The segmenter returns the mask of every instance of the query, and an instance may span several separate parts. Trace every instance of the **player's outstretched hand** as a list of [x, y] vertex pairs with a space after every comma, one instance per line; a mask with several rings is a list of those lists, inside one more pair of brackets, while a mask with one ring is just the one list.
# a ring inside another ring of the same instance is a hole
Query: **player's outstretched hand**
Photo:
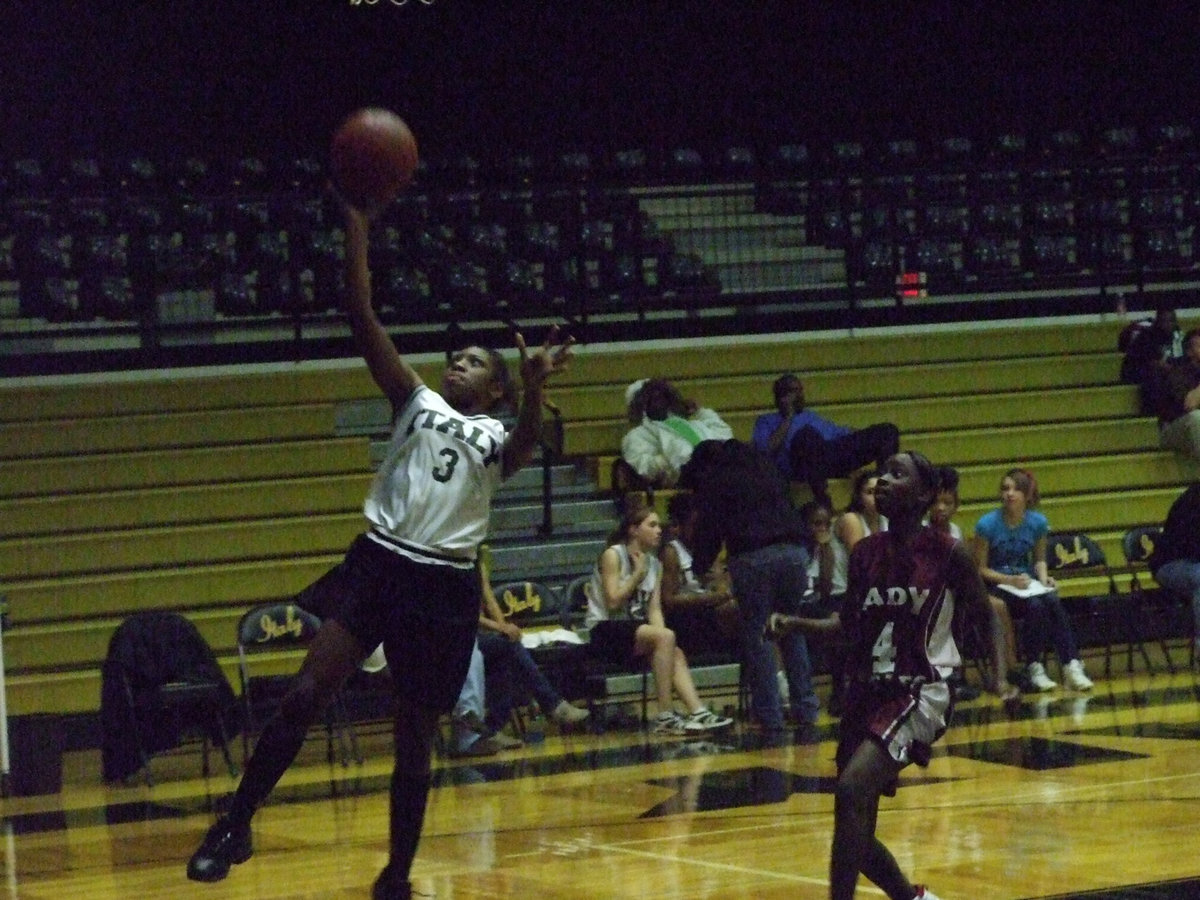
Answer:
[[515, 336], [515, 341], [520, 354], [520, 371], [523, 384], [526, 389], [541, 387], [549, 376], [565, 369], [571, 356], [574, 339], [571, 335], [561, 339], [558, 326], [553, 326], [542, 346], [533, 353], [529, 353], [522, 334], [518, 332]]

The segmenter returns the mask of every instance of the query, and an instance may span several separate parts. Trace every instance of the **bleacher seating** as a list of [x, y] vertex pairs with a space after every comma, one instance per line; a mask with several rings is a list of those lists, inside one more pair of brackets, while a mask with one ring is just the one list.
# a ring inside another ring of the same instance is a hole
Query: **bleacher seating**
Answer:
[[[1150, 283], [1186, 294], [1200, 279], [1194, 236], [1200, 217], [1199, 155], [1190, 126], [1180, 125], [1144, 134], [1129, 128], [1105, 128], [1090, 136], [1063, 129], [1036, 143], [1014, 133], [979, 142], [962, 137], [871, 144], [845, 140], [821, 147], [795, 142], [772, 146], [633, 148], [606, 153], [578, 148], [486, 161], [469, 155], [422, 162], [416, 184], [384, 215], [378, 295], [387, 320], [439, 336], [450, 324], [556, 315], [577, 319], [600, 338], [620, 336], [605, 323], [699, 317], [729, 333], [778, 329], [777, 315], [859, 317], [880, 300], [895, 299], [897, 275], [915, 273], [949, 319], [972, 315], [969, 306], [948, 312], [958, 296], [1044, 292], [1048, 312], [1103, 312], [1103, 289], [1138, 290]], [[182, 345], [245, 345], [221, 358], [281, 358], [274, 344], [322, 341], [341, 324], [335, 310], [342, 234], [321, 196], [320, 162], [311, 158], [151, 159], [9, 160], [0, 189], [0, 318], [21, 338], [0, 345], [8, 371], [50, 341], [105, 329], [144, 353], [133, 365], [184, 363]], [[1089, 309], [1070, 309], [1063, 291], [1092, 291]]]
[[[333, 565], [361, 524], [360, 505], [371, 473], [368, 435], [338, 433], [338, 408], [377, 396], [362, 365], [312, 364], [241, 370], [0, 381], [0, 511], [0, 553], [11, 626], [5, 636], [10, 711], [91, 713], [98, 708], [100, 663], [113, 628], [138, 609], [173, 609], [192, 619], [234, 677], [233, 624], [251, 604], [285, 598]], [[1191, 473], [1175, 455], [1158, 450], [1154, 422], [1137, 414], [1136, 388], [1119, 383], [1116, 338], [1122, 322], [1081, 320], [993, 327], [892, 330], [807, 337], [797, 334], [662, 346], [585, 346], [551, 393], [564, 418], [566, 462], [556, 466], [554, 535], [541, 535], [540, 471], [527, 470], [533, 498], [515, 491], [497, 513], [493, 551], [499, 576], [538, 577], [557, 586], [590, 569], [613, 517], [604, 486], [569, 473], [606, 472], [624, 431], [623, 388], [633, 376], [669, 375], [688, 394], [717, 409], [743, 439], [768, 402], [771, 379], [793, 369], [804, 376], [811, 406], [851, 426], [888, 417], [901, 427], [904, 444], [962, 472], [960, 522], [967, 530], [979, 514], [994, 506], [999, 477], [1010, 464], [1028, 465], [1037, 472], [1053, 528], [1092, 533], [1110, 560], [1122, 560], [1121, 537], [1132, 526], [1159, 522]], [[1068, 581], [1064, 592], [1075, 596], [1108, 589], [1085, 578]], [[421, 372], [436, 384], [439, 361], [421, 359]]]
[[[635, 377], [661, 375], [720, 412], [742, 438], [769, 401], [769, 381], [782, 370], [799, 371], [815, 408], [851, 426], [890, 418], [908, 446], [961, 469], [963, 526], [992, 505], [1003, 468], [1020, 462], [1037, 469], [1054, 528], [1088, 531], [1114, 561], [1127, 528], [1158, 522], [1192, 471], [1158, 448], [1155, 424], [1137, 413], [1135, 389], [1120, 383], [1110, 288], [1148, 308], [1156, 297], [1177, 298], [1186, 319], [1200, 276], [1194, 242], [1200, 211], [1197, 152], [1190, 127], [1150, 135], [1115, 128], [1093, 137], [1062, 130], [1037, 143], [1009, 134], [990, 142], [959, 139], [762, 147], [579, 149], [537, 158], [425, 160], [415, 186], [388, 209], [372, 236], [380, 315], [422, 352], [443, 349], [447, 330], [487, 320], [506, 341], [505, 320], [571, 319], [583, 343], [570, 372], [552, 391], [565, 419], [567, 464], [554, 467], [557, 545], [541, 545], [542, 507], [514, 490], [494, 547], [499, 570], [561, 584], [590, 568], [609, 519], [607, 477], [624, 431], [623, 386]], [[312, 362], [235, 370], [115, 373], [121, 369], [352, 356], [337, 304], [342, 233], [321, 195], [321, 164], [312, 158], [157, 161], [134, 156], [118, 160], [8, 160], [0, 174], [0, 373], [115, 370], [106, 376], [0, 380], [0, 554], [13, 631], [5, 636], [12, 711], [92, 712], [98, 705], [99, 663], [114, 626], [140, 609], [174, 609], [194, 620], [233, 676], [232, 625], [248, 605], [288, 596], [334, 563], [361, 523], [359, 509], [370, 473], [369, 437], [338, 430], [338, 408], [376, 394], [362, 366]], [[898, 301], [895, 276], [919, 273], [926, 298]], [[916, 323], [1013, 318], [985, 328], [919, 328]], [[659, 346], [630, 338], [710, 338]], [[1075, 578], [1068, 590], [1083, 594], [1100, 586]], [[438, 365], [430, 354], [421, 368], [435, 382]]]

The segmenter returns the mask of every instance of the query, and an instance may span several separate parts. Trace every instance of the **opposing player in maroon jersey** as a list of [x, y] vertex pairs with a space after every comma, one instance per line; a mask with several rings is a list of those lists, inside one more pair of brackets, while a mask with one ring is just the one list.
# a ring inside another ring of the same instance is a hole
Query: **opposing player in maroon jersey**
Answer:
[[894, 900], [935, 899], [933, 894], [909, 881], [875, 832], [880, 797], [894, 795], [900, 771], [909, 764], [928, 765], [932, 743], [945, 732], [954, 703], [947, 677], [963, 663], [954, 635], [966, 628], [978, 628], [993, 652], [989, 689], [1006, 698], [1012, 690], [1003, 683], [1003, 653], [987, 596], [971, 554], [963, 544], [921, 523], [937, 494], [937, 475], [931, 463], [919, 453], [903, 452], [890, 457], [876, 485], [876, 502], [889, 521], [889, 530], [866, 537], [851, 551], [847, 592], [841, 611], [825, 620], [774, 615], [769, 626], [774, 635], [797, 629], [814, 636], [841, 633], [847, 645], [848, 680], [837, 755], [838, 777], [835, 793], [835, 820], [830, 869], [831, 900], [851, 900], [860, 872]]

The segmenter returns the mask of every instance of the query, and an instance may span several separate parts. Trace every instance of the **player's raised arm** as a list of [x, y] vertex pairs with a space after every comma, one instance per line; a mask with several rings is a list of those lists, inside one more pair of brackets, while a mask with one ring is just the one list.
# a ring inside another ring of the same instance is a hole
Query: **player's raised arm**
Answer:
[[346, 224], [345, 263], [346, 283], [342, 299], [342, 306], [348, 318], [355, 342], [375, 381], [395, 409], [401, 408], [415, 389], [423, 383], [416, 371], [404, 360], [379, 320], [372, 305], [372, 291], [368, 255], [370, 219], [340, 198]]
[[522, 334], [516, 333], [515, 339], [520, 355], [520, 371], [522, 382], [522, 391], [517, 422], [507, 439], [503, 457], [503, 475], [507, 478], [527, 464], [532, 457], [540, 437], [545, 382], [553, 374], [563, 370], [569, 361], [574, 340], [571, 336], [561, 339], [556, 325], [551, 330], [543, 346], [532, 354], [528, 353]]

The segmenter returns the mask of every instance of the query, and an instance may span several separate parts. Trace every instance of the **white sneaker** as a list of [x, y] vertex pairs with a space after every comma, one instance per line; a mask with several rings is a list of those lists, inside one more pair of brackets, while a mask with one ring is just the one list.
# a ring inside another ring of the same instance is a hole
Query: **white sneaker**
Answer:
[[1031, 685], [1035, 690], [1044, 692], [1053, 690], [1057, 688], [1058, 684], [1049, 678], [1041, 661], [1028, 664], [1027, 671], [1028, 679]]
[[1070, 690], [1087, 692], [1093, 689], [1094, 685], [1091, 679], [1085, 673], [1081, 660], [1073, 659], [1066, 664], [1063, 669], [1064, 684]]
[[682, 735], [686, 733], [686, 719], [673, 710], [668, 710], [659, 713], [653, 721], [652, 730], [653, 734]]
[[552, 718], [561, 725], [571, 725], [576, 724], [588, 718], [589, 714], [589, 710], [575, 706], [562, 699], [551, 713]]
[[941, 900], [925, 887], [921, 885], [915, 885], [917, 893], [912, 900]]
[[790, 688], [785, 673], [781, 670], [777, 672], [777, 680], [778, 692], [783, 706], [787, 706], [790, 702]]
[[684, 728], [687, 733], [715, 730], [725, 728], [733, 724], [732, 718], [719, 716], [707, 708], [701, 709], [683, 718]]

